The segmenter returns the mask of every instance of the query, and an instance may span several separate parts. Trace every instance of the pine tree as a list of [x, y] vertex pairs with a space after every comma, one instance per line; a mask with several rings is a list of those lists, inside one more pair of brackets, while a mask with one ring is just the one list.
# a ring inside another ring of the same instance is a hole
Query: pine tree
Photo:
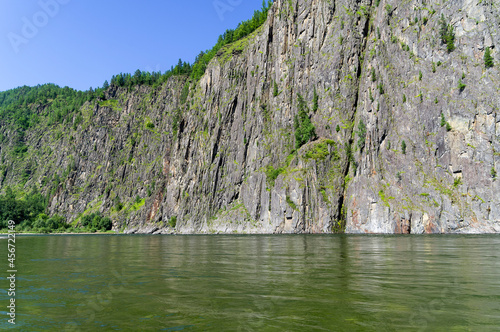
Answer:
[[318, 101], [319, 99], [319, 97], [317, 93], [316, 88], [314, 88], [313, 99], [313, 113], [316, 113], [319, 107]]
[[485, 65], [486, 68], [490, 68], [494, 66], [494, 61], [492, 55], [491, 57], [491, 52], [490, 47], [487, 47], [485, 51], [484, 57]]
[[448, 35], [447, 33], [446, 39], [447, 49], [449, 53], [453, 51], [455, 48], [454, 42], [455, 38], [455, 36], [453, 28], [450, 24], [448, 27]]
[[442, 42], [447, 45], [447, 48], [448, 52], [452, 52], [455, 48], [454, 42], [455, 40], [455, 35], [454, 31], [453, 26], [448, 24], [443, 14], [442, 14], [439, 22], [440, 26], [440, 30], [439, 31]]
[[439, 31], [441, 39], [443, 43], [446, 43], [446, 37], [448, 29], [448, 25], [445, 19], [444, 14], [442, 14], [439, 21], [440, 27]]
[[460, 80], [459, 78], [458, 87], [459, 91], [461, 92], [465, 89], [466, 85], [466, 84], [463, 83], [461, 78]]
[[359, 129], [357, 133], [359, 137], [358, 144], [359, 149], [363, 149], [363, 148], [365, 145], [366, 137], [366, 133], [367, 131], [366, 126], [362, 120], [361, 119], [358, 125], [358, 129]]
[[125, 84], [125, 82], [124, 77], [122, 73], [120, 73], [117, 77], [117, 78], [116, 82], [119, 87], [123, 87]]
[[279, 95], [279, 91], [277, 83], [274, 80], [274, 83], [273, 96], [276, 97]]
[[299, 113], [295, 116], [294, 120], [294, 124], [296, 144], [296, 149], [299, 149], [302, 145], [306, 144], [310, 140], [316, 137], [315, 128], [311, 121], [309, 117], [309, 111], [305, 101], [301, 95], [298, 95], [298, 103]]
[[138, 69], [137, 69], [134, 74], [133, 79], [133, 85], [134, 83], [137, 84], [142, 84], [142, 72]]

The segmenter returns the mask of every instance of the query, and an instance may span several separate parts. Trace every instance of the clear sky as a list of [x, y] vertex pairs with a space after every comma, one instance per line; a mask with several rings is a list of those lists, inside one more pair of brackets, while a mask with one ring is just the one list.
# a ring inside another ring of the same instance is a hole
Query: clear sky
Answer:
[[102, 86], [104, 81], [121, 72], [132, 73], [137, 69], [148, 71], [165, 71], [177, 63], [179, 58], [192, 63], [199, 52], [214, 47], [219, 35], [229, 28], [236, 28], [238, 23], [251, 18], [254, 11], [261, 8], [263, 0], [188, 0], [182, 1], [162, 0], [0, 0], [0, 92], [20, 86], [54, 83], [62, 87], [67, 86], [81, 90]]

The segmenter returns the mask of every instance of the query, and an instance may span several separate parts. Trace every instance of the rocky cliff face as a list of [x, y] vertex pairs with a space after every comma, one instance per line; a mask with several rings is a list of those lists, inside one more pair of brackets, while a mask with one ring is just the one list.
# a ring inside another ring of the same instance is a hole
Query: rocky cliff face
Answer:
[[[31, 152], [26, 160], [5, 159], [11, 170], [0, 179], [3, 186], [15, 183], [22, 169], [32, 169], [27, 186], [36, 183], [45, 186], [55, 178], [63, 180], [51, 196], [49, 207], [52, 213], [64, 214], [76, 224], [84, 214], [100, 211], [114, 220], [114, 229], [129, 232], [171, 232], [176, 218], [175, 231], [182, 233], [325, 233], [339, 231], [397, 233], [500, 232], [500, 187], [494, 176], [500, 156], [499, 74], [497, 66], [486, 70], [483, 59], [485, 47], [491, 47], [495, 63], [500, 61], [494, 45], [499, 45], [500, 10], [490, 1], [469, 0], [440, 3], [377, 1], [277, 0], [270, 10], [267, 22], [251, 36], [222, 48], [198, 83], [176, 76], [158, 89], [141, 86], [129, 90], [112, 86], [106, 93], [106, 100], [87, 104], [81, 109], [85, 120], [74, 128], [62, 125], [50, 131], [40, 127], [25, 134]], [[296, 150], [294, 120], [301, 107], [307, 109], [318, 137]], [[449, 53], [439, 35], [441, 13], [454, 28], [456, 49]], [[307, 105], [299, 104], [300, 95]]]
[[[486, 47], [494, 48], [500, 41], [497, 31], [500, 20], [500, 9], [494, 2], [468, 0], [439, 3], [412, 1], [403, 4], [393, 3], [390, 10], [377, 9], [372, 12], [373, 25], [368, 38], [359, 92], [359, 103], [356, 121], [366, 123], [366, 147], [356, 152], [355, 158], [358, 162], [358, 169], [346, 192], [347, 232], [418, 233], [476, 232], [500, 232], [500, 185], [495, 179], [500, 159], [499, 69], [486, 69], [483, 60]], [[439, 19], [442, 14], [455, 31], [455, 50], [448, 52], [439, 35]], [[376, 81], [371, 80], [371, 70], [375, 71]], [[383, 95], [376, 87], [383, 84]], [[401, 145], [407, 145], [404, 153]]]

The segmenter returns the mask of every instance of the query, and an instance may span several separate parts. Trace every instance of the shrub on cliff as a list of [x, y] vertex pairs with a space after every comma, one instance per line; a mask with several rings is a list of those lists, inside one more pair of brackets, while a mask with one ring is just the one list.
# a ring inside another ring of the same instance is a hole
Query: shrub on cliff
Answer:
[[177, 221], [177, 217], [176, 216], [172, 216], [169, 220], [168, 222], [170, 226], [170, 227], [175, 228], [176, 226]]
[[455, 35], [454, 30], [452, 25], [448, 24], [443, 14], [442, 13], [440, 20], [439, 25], [440, 23], [440, 37], [443, 43], [447, 45], [447, 48], [448, 52], [452, 52], [455, 48], [454, 42], [455, 40]]
[[458, 86], [459, 91], [461, 92], [466, 88], [466, 84], [463, 83], [461, 79], [459, 79]]
[[283, 167], [275, 168], [271, 165], [268, 165], [265, 170], [266, 178], [270, 187], [274, 187], [274, 186], [275, 181], [279, 175], [285, 171], [285, 168]]
[[312, 139], [316, 137], [315, 128], [311, 121], [309, 117], [309, 110], [306, 103], [301, 95], [299, 93], [298, 98], [298, 106], [299, 110], [298, 115], [295, 116], [294, 121], [295, 137], [296, 141], [295, 144], [297, 149], [308, 142]]
[[489, 47], [487, 47], [485, 51], [484, 57], [485, 65], [486, 68], [490, 68], [494, 66], [494, 60], [492, 56], [491, 55], [491, 51]]
[[359, 121], [358, 128], [359, 129], [357, 132], [359, 138], [358, 143], [358, 147], [361, 151], [364, 148], [366, 139], [366, 135], [367, 131], [366, 126], [362, 120]]
[[319, 97], [317, 93], [316, 88], [314, 88], [313, 99], [313, 110], [312, 108], [313, 113], [316, 113], [318, 111], [319, 107]]
[[274, 80], [273, 96], [276, 97], [279, 95], [279, 91], [277, 83]]

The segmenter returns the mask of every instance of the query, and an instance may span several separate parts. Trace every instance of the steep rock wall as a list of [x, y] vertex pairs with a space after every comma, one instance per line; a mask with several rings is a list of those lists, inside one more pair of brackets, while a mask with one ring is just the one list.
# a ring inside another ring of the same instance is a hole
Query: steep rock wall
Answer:
[[[370, 31], [360, 88], [360, 104], [356, 119], [367, 124], [366, 147], [357, 153], [358, 170], [347, 192], [347, 232], [407, 233], [500, 232], [500, 187], [493, 175], [498, 169], [500, 154], [499, 73], [497, 68], [486, 69], [484, 63], [484, 48], [499, 45], [498, 27], [500, 11], [495, 2], [469, 0], [465, 1], [450, 1], [440, 4], [433, 2], [413, 1], [394, 3], [390, 11], [383, 7], [388, 3], [381, 0], [380, 7], [372, 12], [373, 27]], [[439, 36], [439, 19], [441, 14], [455, 30], [455, 49], [450, 53]], [[383, 84], [384, 93], [380, 94], [376, 87]], [[372, 82], [371, 71], [375, 72], [376, 80]], [[499, 54], [494, 50], [497, 65]], [[403, 141], [406, 146], [405, 155], [402, 148]], [[459, 88], [460, 81], [467, 86]]]
[[[491, 174], [498, 167], [500, 122], [497, 66], [486, 71], [482, 59], [485, 47], [498, 45], [499, 8], [490, 2], [473, 0], [438, 3], [374, 1], [277, 0], [270, 10], [267, 22], [250, 36], [223, 48], [212, 62], [199, 82], [191, 82], [187, 78], [173, 77], [159, 89], [142, 86], [129, 89], [112, 87], [106, 93], [106, 100], [85, 104], [81, 111], [85, 120], [73, 128], [67, 124], [49, 129], [42, 126], [26, 134], [30, 155], [23, 161], [8, 159], [9, 170], [0, 180], [3, 186], [16, 183], [24, 168], [31, 171], [26, 187], [36, 183], [47, 188], [60, 182], [50, 194], [50, 212], [63, 214], [76, 224], [83, 214], [99, 211], [113, 219], [114, 229], [129, 232], [174, 232], [172, 220], [176, 219], [175, 231], [181, 233], [325, 233], [345, 230], [351, 233], [500, 232], [500, 187]], [[304, 98], [318, 138], [295, 150], [294, 120], [299, 108], [299, 95]], [[439, 38], [439, 18], [442, 14], [455, 27], [456, 49], [449, 54]], [[457, 88], [459, 78], [467, 86], [462, 90]], [[449, 126], [441, 127], [441, 112]], [[500, 60], [493, 47], [496, 63]]]

